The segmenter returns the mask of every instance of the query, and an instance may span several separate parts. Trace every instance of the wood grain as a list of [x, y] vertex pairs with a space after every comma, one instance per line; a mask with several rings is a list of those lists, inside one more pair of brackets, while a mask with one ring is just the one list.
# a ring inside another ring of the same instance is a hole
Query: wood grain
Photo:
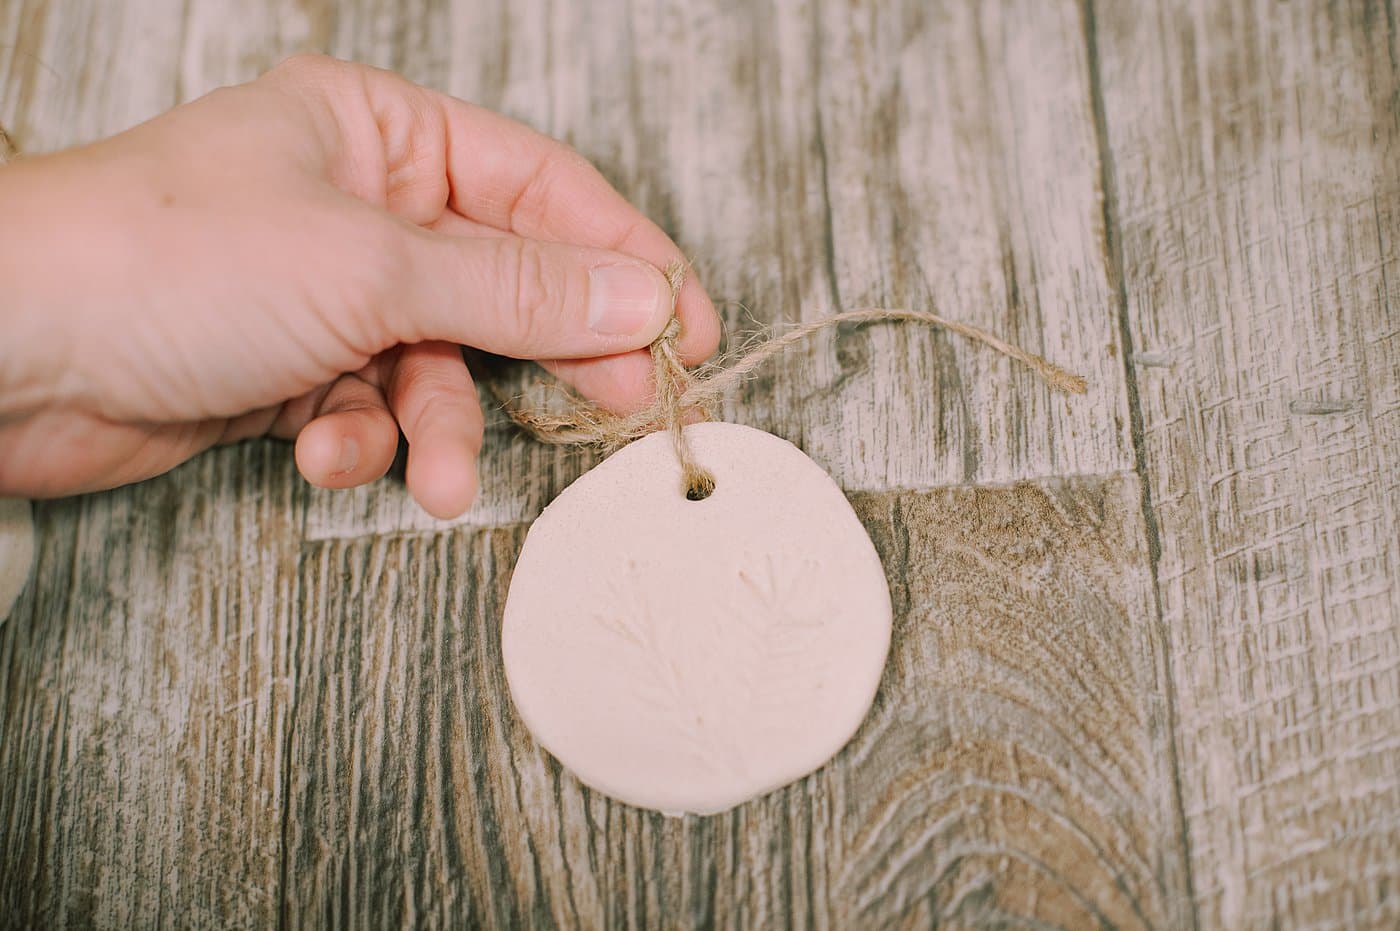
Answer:
[[[295, 558], [285, 521], [295, 502], [264, 495], [269, 482], [295, 488], [274, 446], [243, 446], [133, 489], [43, 508], [42, 578], [4, 631], [0, 687], [7, 696], [0, 768], [6, 775], [0, 909], [19, 924], [130, 926], [411, 925], [568, 926], [915, 926], [930, 921], [1173, 926], [1186, 899], [1169, 764], [1160, 646], [1154, 644], [1135, 475], [988, 489], [866, 494], [855, 501], [889, 569], [897, 616], [893, 655], [874, 715], [836, 763], [798, 784], [719, 818], [669, 820], [611, 802], [581, 787], [534, 745], [510, 709], [499, 657], [499, 613], [524, 527], [305, 543]], [[164, 588], [130, 586], [157, 576]], [[191, 501], [191, 488], [221, 489]]]
[[1395, 240], [1400, 213], [1400, 147], [1395, 10], [1374, 4], [1199, 4], [1163, 1], [1145, 16], [1104, 4], [1097, 36], [1129, 331], [1144, 434], [1143, 452], [1158, 546], [1157, 573], [1179, 700], [1181, 773], [1200, 921], [1210, 927], [1396, 926], [1400, 916], [1400, 495], [1400, 273]]
[[203, 458], [160, 480], [98, 496], [39, 505], [36, 579], [0, 632], [0, 917], [0, 924], [15, 927], [268, 927], [277, 917], [288, 721], [296, 686], [290, 674], [289, 638], [294, 627], [297, 485], [285, 453], [271, 445], [249, 445]]
[[[309, 47], [379, 65], [523, 119], [576, 145], [691, 254], [734, 333], [869, 302], [925, 306], [992, 329], [1091, 378], [1086, 399], [1059, 399], [1006, 361], [943, 334], [881, 326], [820, 337], [731, 397], [724, 415], [794, 439], [852, 492], [890, 575], [899, 620], [892, 658], [873, 716], [836, 762], [796, 785], [715, 819], [662, 820], [587, 793], [530, 743], [504, 697], [496, 625], [525, 522], [593, 460], [532, 444], [490, 415], [482, 502], [459, 523], [426, 519], [395, 480], [345, 494], [306, 489], [284, 445], [219, 450], [151, 484], [38, 507], [40, 546], [34, 579], [0, 636], [0, 926], [241, 927], [348, 925], [656, 927], [1394, 927], [1400, 912], [1400, 321], [1396, 263], [1400, 44], [1393, 2], [1005, 0], [550, 3], [546, 0], [207, 0], [14, 0], [0, 4], [0, 123], [23, 151], [40, 152], [101, 137]], [[518, 365], [491, 374], [509, 387], [531, 377]]]
[[897, 611], [893, 654], [876, 710], [836, 764], [785, 790], [719, 817], [670, 819], [622, 806], [584, 788], [535, 747], [510, 707], [500, 661], [499, 619], [523, 528], [310, 543], [302, 555], [303, 626], [295, 650], [300, 692], [292, 732], [286, 907], [291, 924], [544, 927], [769, 927], [789, 923], [831, 928], [917, 926], [928, 921], [1153, 927], [1178, 925], [1187, 903], [1181, 841], [1176, 831], [1165, 700], [1135, 475], [1107, 479], [863, 495], [856, 502], [889, 568]]

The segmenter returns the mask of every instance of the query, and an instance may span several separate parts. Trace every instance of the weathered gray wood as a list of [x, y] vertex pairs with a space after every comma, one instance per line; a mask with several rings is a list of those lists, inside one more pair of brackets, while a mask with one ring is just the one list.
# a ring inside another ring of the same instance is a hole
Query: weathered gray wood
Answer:
[[265, 497], [268, 486], [295, 487], [275, 447], [242, 446], [135, 489], [46, 507], [41, 576], [0, 645], [7, 721], [0, 757], [8, 791], [0, 802], [6, 840], [0, 906], [25, 921], [108, 925], [265, 926], [278, 914], [293, 924], [397, 923], [652, 926], [659, 922], [761, 927], [785, 920], [826, 927], [1028, 918], [1073, 926], [1098, 920], [1132, 926], [1176, 925], [1185, 895], [1168, 756], [1164, 686], [1154, 659], [1150, 579], [1144, 568], [1136, 478], [860, 496], [856, 501], [889, 568], [898, 616], [894, 653], [875, 714], [837, 763], [796, 786], [721, 818], [672, 822], [614, 804], [582, 789], [536, 749], [510, 711], [499, 663], [498, 614], [524, 528], [305, 544], [298, 579], [289, 579], [292, 500]]
[[897, 612], [893, 655], [874, 714], [836, 763], [792, 787], [715, 819], [668, 819], [616, 804], [580, 786], [534, 745], [510, 707], [500, 662], [499, 616], [524, 528], [310, 543], [302, 562], [303, 619], [295, 655], [299, 692], [290, 748], [286, 910], [292, 924], [457, 926], [473, 921], [501, 927], [773, 927], [788, 923], [833, 928], [992, 922], [1157, 927], [1181, 925], [1187, 901], [1170, 763], [1168, 723], [1136, 476], [863, 496], [856, 501], [888, 567]]
[[1101, 2], [1096, 36], [1125, 300], [1159, 556], [1157, 571], [1178, 696], [1181, 775], [1200, 921], [1209, 927], [1395, 927], [1400, 921], [1400, 342], [1400, 106], [1400, 52], [1394, 5], [1373, 3], [1201, 4], [1161, 0], [1146, 10]]
[[530, 744], [511, 713], [500, 680], [495, 623], [523, 524], [590, 461], [533, 445], [493, 420], [483, 467], [486, 496], [460, 528], [427, 520], [393, 481], [344, 495], [305, 489], [281, 445], [222, 450], [144, 487], [39, 507], [41, 548], [34, 582], [0, 637], [0, 912], [16, 924], [236, 926], [364, 924], [851, 926], [1012, 925], [1211, 927], [1395, 924], [1400, 880], [1400, 396], [1395, 237], [1400, 224], [1394, 4], [1038, 2], [776, 3], [237, 2], [17, 0], [0, 5], [0, 121], [24, 150], [42, 151], [106, 135], [220, 84], [247, 79], [300, 47], [371, 61], [518, 117], [575, 143], [691, 253], [734, 330], [868, 302], [929, 306], [998, 331], [1090, 376], [1090, 396], [1066, 402], [993, 355], [940, 334], [878, 327], [817, 339], [732, 398], [726, 415], [795, 439], [853, 491], [890, 571], [900, 623], [874, 715], [838, 761], [800, 784], [717, 819], [664, 821], [587, 794]]
[[290, 666], [289, 638], [295, 628], [298, 486], [284, 451], [264, 443], [209, 455], [158, 481], [98, 496], [39, 505], [40, 547], [33, 584], [0, 633], [0, 924], [17, 927], [268, 927], [277, 917], [289, 717], [296, 686]]

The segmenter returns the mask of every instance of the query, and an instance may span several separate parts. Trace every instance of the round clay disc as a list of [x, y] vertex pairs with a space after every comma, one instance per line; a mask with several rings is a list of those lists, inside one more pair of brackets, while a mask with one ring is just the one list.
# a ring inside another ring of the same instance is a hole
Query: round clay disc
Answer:
[[30, 503], [24, 499], [0, 499], [0, 623], [4, 622], [27, 581], [34, 553], [33, 528]]
[[696, 458], [716, 479], [715, 491], [701, 502], [686, 499], [671, 435], [654, 433], [622, 449], [562, 492], [531, 527], [514, 573], [503, 620], [503, 663], [517, 711], [539, 743], [587, 785], [630, 804], [674, 814], [720, 812], [806, 775], [829, 760], [852, 736], [872, 704], [891, 640], [891, 605], [886, 579], [873, 545], [843, 494], [827, 474], [795, 446], [771, 434], [729, 423], [703, 423], [686, 428]]

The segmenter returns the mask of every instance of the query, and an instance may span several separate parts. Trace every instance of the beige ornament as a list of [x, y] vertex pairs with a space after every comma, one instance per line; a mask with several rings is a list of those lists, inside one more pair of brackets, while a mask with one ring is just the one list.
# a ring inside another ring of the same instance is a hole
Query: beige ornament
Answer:
[[34, 534], [30, 502], [22, 499], [0, 499], [0, 624], [4, 623], [25, 585], [29, 575], [34, 555]]
[[828, 761], [852, 737], [872, 703], [889, 648], [892, 603], [876, 551], [842, 492], [824, 471], [791, 443], [764, 432], [729, 423], [702, 423], [684, 428], [688, 447], [714, 478], [714, 492], [702, 501], [687, 500], [672, 435], [655, 432], [622, 449], [565, 490], [532, 526], [514, 573], [503, 623], [504, 666], [517, 710], [539, 743], [587, 785], [630, 804], [671, 813], [717, 813], [803, 777]]

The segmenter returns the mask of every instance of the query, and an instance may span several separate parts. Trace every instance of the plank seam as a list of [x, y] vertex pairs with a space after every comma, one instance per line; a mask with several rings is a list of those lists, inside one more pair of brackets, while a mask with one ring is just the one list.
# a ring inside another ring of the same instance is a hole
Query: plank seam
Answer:
[[1161, 551], [1160, 532], [1155, 513], [1146, 449], [1145, 421], [1140, 400], [1126, 282], [1125, 263], [1118, 223], [1114, 160], [1110, 144], [1099, 55], [1095, 0], [1081, 0], [1081, 16], [1084, 33], [1086, 64], [1095, 141], [1099, 165], [1105, 268], [1113, 296], [1120, 339], [1129, 412], [1130, 433], [1148, 553], [1157, 640], [1161, 650], [1160, 668], [1163, 672], [1173, 802], [1181, 844], [1181, 866], [1187, 895], [1186, 911], [1192, 929], [1201, 927], [1191, 862], [1191, 843], [1186, 816], [1177, 741], [1178, 735], [1176, 684], [1159, 578]]
[[[1050, 484], [1083, 480], [1108, 481], [1127, 476], [1142, 477], [1137, 469], [1113, 469], [1108, 471], [1031, 474], [998, 481], [968, 481], [921, 485], [891, 485], [879, 487], [840, 487], [846, 497], [891, 494], [926, 494], [953, 489], [974, 488], [991, 490], [1011, 488], [1026, 484]], [[480, 523], [465, 522], [442, 527], [381, 530], [368, 529], [357, 533], [303, 533], [299, 544], [302, 550], [324, 544], [348, 543], [361, 541], [429, 539], [455, 533], [473, 534], [491, 531], [506, 531], [526, 529], [537, 519], [538, 515], [529, 519], [504, 521], [499, 523]]]
[[277, 895], [277, 929], [281, 931], [288, 925], [288, 885], [291, 855], [290, 844], [290, 829], [292, 821], [292, 777], [295, 761], [295, 738], [302, 691], [300, 662], [303, 632], [306, 626], [300, 622], [304, 615], [304, 575], [306, 568], [305, 551], [299, 547], [295, 559], [293, 602], [296, 606], [294, 629], [289, 637], [288, 678], [292, 692], [287, 711], [287, 722], [285, 732], [285, 746], [281, 777], [281, 789], [280, 858]]

